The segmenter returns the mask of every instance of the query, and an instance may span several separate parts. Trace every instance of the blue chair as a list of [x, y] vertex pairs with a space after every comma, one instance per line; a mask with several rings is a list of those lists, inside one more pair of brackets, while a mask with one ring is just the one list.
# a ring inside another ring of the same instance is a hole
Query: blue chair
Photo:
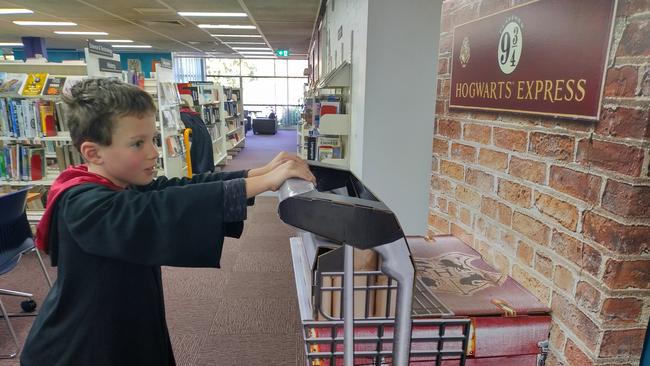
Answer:
[[[37, 255], [48, 284], [51, 289], [51, 281], [48, 275], [39, 252], [35, 247], [33, 236], [25, 211], [27, 194], [30, 187], [0, 196], [0, 246], [0, 276], [9, 272], [16, 267], [22, 255], [34, 250]], [[22, 310], [26, 312], [32, 312], [36, 309], [36, 304], [33, 300], [33, 294], [5, 289], [0, 289], [0, 295], [16, 296], [28, 299], [21, 303]], [[0, 311], [13, 338], [16, 348], [16, 352], [5, 355], [0, 355], [0, 358], [14, 358], [17, 354], [20, 348], [16, 334], [11, 323], [10, 318], [13, 314], [9, 314], [0, 297]]]

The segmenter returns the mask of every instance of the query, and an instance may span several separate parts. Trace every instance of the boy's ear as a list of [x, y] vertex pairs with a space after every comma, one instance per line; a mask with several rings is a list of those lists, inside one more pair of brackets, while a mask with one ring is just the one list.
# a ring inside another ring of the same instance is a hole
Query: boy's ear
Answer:
[[81, 144], [80, 148], [80, 152], [85, 160], [89, 163], [96, 165], [100, 165], [103, 164], [102, 152], [101, 151], [101, 146], [94, 142], [86, 141]]

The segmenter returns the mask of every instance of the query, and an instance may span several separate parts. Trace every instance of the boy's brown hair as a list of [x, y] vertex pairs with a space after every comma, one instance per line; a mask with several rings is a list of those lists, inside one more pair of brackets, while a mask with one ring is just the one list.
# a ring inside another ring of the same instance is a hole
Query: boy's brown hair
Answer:
[[106, 146], [111, 145], [114, 127], [118, 118], [129, 115], [134, 115], [140, 118], [145, 114], [157, 112], [153, 98], [148, 93], [133, 85], [125, 83], [115, 79], [103, 78], [90, 78], [82, 81], [73, 86], [69, 96], [63, 96], [67, 107], [66, 116], [73, 145], [79, 150], [82, 143], [86, 141], [90, 141]]

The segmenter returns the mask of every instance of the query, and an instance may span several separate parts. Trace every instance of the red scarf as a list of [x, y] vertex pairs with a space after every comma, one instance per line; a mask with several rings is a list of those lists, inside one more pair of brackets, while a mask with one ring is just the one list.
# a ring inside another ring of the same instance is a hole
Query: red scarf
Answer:
[[180, 112], [188, 113], [188, 114], [196, 116], [201, 114], [193, 110], [188, 107], [182, 107], [180, 110]]
[[99, 184], [115, 190], [122, 190], [123, 188], [116, 185], [106, 178], [100, 175], [88, 171], [87, 165], [84, 164], [76, 166], [71, 166], [65, 170], [56, 178], [51, 187], [48, 194], [45, 213], [37, 225], [35, 242], [38, 249], [48, 252], [48, 238], [50, 230], [50, 223], [55, 206], [58, 199], [64, 192], [70, 188], [86, 183], [90, 183]]

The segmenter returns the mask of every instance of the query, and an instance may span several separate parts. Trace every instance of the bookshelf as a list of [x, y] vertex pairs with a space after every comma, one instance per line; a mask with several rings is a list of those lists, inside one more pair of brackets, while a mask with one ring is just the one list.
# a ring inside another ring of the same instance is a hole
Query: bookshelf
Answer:
[[349, 61], [345, 61], [326, 75], [312, 88], [305, 91], [305, 104], [301, 122], [298, 128], [297, 154], [305, 159], [327, 165], [335, 166], [340, 168], [349, 169], [349, 162], [351, 123], [348, 101], [350, 95], [351, 67]]
[[65, 110], [61, 94], [86, 77], [86, 64], [82, 62], [58, 63], [32, 62], [0, 63], [0, 186], [4, 189], [23, 186], [50, 186], [61, 170], [72, 164], [82, 163], [81, 155], [71, 146], [71, 140], [66, 121]]
[[174, 80], [172, 69], [160, 65], [156, 71], [157, 87], [157, 99], [158, 105], [159, 121], [162, 149], [162, 162], [164, 175], [168, 177], [180, 177], [189, 175], [186, 154], [189, 154], [185, 146], [183, 133], [185, 129], [180, 117], [180, 98], [176, 84]]
[[212, 140], [213, 158], [215, 166], [220, 166], [225, 165], [227, 159], [226, 134], [224, 97], [222, 86], [215, 82], [203, 82], [199, 83], [195, 83], [198, 89], [198, 95], [201, 117], [205, 123]]
[[241, 149], [245, 147], [245, 128], [243, 110], [242, 89], [240, 88], [223, 87], [223, 116], [225, 131], [225, 145], [229, 156], [235, 156]]

